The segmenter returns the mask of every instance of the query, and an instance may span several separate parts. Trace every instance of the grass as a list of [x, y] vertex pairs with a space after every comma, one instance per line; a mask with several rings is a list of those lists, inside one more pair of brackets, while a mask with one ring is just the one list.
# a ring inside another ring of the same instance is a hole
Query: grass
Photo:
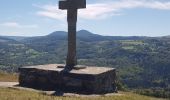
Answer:
[[53, 96], [43, 95], [45, 94], [35, 92], [22, 90], [7, 88], [0, 88], [0, 100], [166, 100], [164, 99], [159, 99], [151, 97], [144, 96], [132, 93], [126, 92], [122, 92], [122, 95], [108, 96], [92, 97], [63, 97]]
[[15, 74], [11, 73], [13, 74], [9, 73], [3, 72], [0, 71], [0, 82], [18, 82], [18, 74]]
[[120, 42], [125, 45], [143, 45], [147, 44], [143, 42], [144, 41], [136, 40], [137, 41], [133, 40], [121, 40]]
[[134, 48], [134, 46], [125, 46], [121, 48], [124, 48], [122, 49], [129, 50], [133, 50]]

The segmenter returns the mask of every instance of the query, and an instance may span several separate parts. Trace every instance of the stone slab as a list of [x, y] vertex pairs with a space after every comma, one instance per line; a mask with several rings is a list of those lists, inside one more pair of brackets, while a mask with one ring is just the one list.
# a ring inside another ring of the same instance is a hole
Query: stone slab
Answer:
[[68, 72], [65, 72], [63, 67], [60, 67], [65, 65], [61, 64], [49, 64], [47, 65], [30, 66], [19, 68], [20, 75], [19, 76], [19, 82], [21, 86], [23, 86], [41, 89], [52, 90], [52, 89], [55, 90], [59, 89], [63, 91], [76, 92], [87, 93], [95, 93], [93, 94], [105, 93], [114, 92], [116, 88], [115, 84], [116, 76], [116, 69], [112, 68], [105, 67], [101, 67], [89, 66], [85, 68], [81, 69], [74, 69]]

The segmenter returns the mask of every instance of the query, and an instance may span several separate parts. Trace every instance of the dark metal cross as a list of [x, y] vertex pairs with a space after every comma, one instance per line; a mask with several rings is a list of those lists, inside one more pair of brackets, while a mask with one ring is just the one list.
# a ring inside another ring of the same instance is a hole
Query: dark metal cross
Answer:
[[67, 14], [68, 28], [68, 50], [66, 64], [66, 68], [71, 69], [75, 68], [73, 67], [77, 65], [76, 50], [76, 31], [77, 15], [77, 10], [81, 8], [86, 8], [86, 0], [60, 0], [59, 3], [59, 9], [65, 10], [65, 9], [67, 10]]

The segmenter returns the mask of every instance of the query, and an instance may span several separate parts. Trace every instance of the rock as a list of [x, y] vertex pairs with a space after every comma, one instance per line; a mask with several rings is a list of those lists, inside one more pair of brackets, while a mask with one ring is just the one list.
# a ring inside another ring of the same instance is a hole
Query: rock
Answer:
[[50, 65], [45, 65], [31, 66], [19, 68], [20, 75], [19, 76], [19, 82], [21, 86], [29, 87], [38, 89], [51, 90], [57, 90], [59, 89], [63, 91], [68, 91], [74, 93], [96, 94], [98, 94], [114, 92], [116, 88], [115, 84], [116, 74], [116, 69], [112, 68], [104, 67], [88, 67], [80, 69], [74, 69], [68, 72], [66, 71], [62, 71], [65, 69], [62, 67], [56, 67], [59, 66], [63, 66], [65, 65], [57, 64], [48, 64]]

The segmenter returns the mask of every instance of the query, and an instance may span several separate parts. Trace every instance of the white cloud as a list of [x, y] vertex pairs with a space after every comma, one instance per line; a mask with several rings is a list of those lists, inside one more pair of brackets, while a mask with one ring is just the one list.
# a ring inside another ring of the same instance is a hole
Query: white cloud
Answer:
[[46, 5], [42, 7], [36, 5], [36, 7], [38, 7], [42, 9], [42, 11], [37, 12], [38, 15], [43, 16], [44, 16], [55, 19], [61, 20], [65, 19], [63, 18], [66, 17], [66, 11], [59, 10], [57, 5]]
[[0, 24], [0, 26], [8, 27], [15, 28], [37, 28], [39, 26], [37, 25], [22, 25], [16, 22], [7, 22]]
[[[117, 15], [121, 15], [123, 11], [123, 10], [128, 9], [141, 8], [145, 8], [161, 10], [170, 10], [170, 1], [158, 0], [119, 0], [113, 1], [109, 0], [108, 2], [102, 3], [91, 4], [87, 4], [87, 7], [88, 8], [79, 10], [79, 17], [85, 19], [101, 19], [106, 18]], [[42, 10], [37, 12], [38, 15], [47, 17], [59, 20], [64, 20], [62, 19], [66, 18], [66, 11], [60, 10], [59, 10], [57, 5], [46, 5], [38, 8], [42, 8], [40, 9]]]
[[[87, 7], [87, 9], [83, 9], [79, 10], [79, 14], [80, 18], [89, 19], [98, 19], [105, 18], [110, 16], [117, 15], [116, 10], [111, 8], [113, 7], [109, 6], [111, 5], [105, 4], [88, 4]], [[116, 13], [111, 13], [114, 12]]]

